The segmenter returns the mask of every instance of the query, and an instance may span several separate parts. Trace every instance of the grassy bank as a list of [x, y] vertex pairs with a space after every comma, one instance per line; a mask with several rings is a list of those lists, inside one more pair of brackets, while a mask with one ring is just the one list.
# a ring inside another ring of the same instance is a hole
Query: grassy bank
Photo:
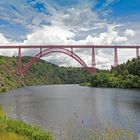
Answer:
[[[138, 134], [136, 135], [132, 127], [125, 129], [122, 127], [115, 127], [110, 124], [112, 123], [107, 123], [107, 124], [102, 126], [102, 128], [100, 128], [88, 129], [84, 128], [83, 123], [81, 124], [80, 128], [75, 127], [76, 122], [75, 124], [73, 121], [70, 121], [68, 125], [68, 128], [69, 132], [67, 133], [63, 133], [61, 137], [62, 139], [63, 140], [83, 140], [84, 137], [84, 140], [133, 140], [136, 138], [139, 140], [140, 140], [140, 136]], [[4, 112], [1, 107], [0, 110], [0, 140], [53, 140], [53, 133], [51, 132], [47, 132], [41, 129], [27, 124], [22, 121], [18, 120], [13, 120], [9, 118], [6, 117]], [[84, 134], [86, 131], [86, 137]]]
[[[17, 57], [12, 57], [0, 56], [0, 92], [4, 92], [8, 90], [15, 89], [24, 86], [38, 85], [57, 84], [79, 84], [83, 78], [84, 80], [88, 75], [82, 68], [70, 67], [60, 67], [56, 65], [49, 63], [43, 60], [40, 60], [29, 69], [25, 78], [22, 77], [16, 73], [17, 67]], [[22, 65], [25, 66], [25, 65], [31, 58], [32, 57], [24, 56], [26, 57], [22, 57]]]
[[100, 126], [92, 128], [85, 128], [84, 121], [79, 127], [79, 123], [77, 127], [75, 120], [71, 121], [70, 121], [68, 125], [68, 130], [67, 134], [65, 133], [63, 133], [62, 140], [140, 140], [140, 135], [134, 132], [134, 131], [133, 127], [131, 127], [131, 123], [129, 127], [129, 123], [127, 129], [120, 125], [122, 124], [116, 126], [111, 123], [108, 123], [100, 124]]
[[13, 120], [9, 118], [6, 117], [4, 112], [1, 107], [0, 110], [0, 140], [51, 140], [53, 139], [52, 134], [51, 132], [47, 132], [41, 129], [42, 128], [36, 128], [38, 127], [31, 126], [27, 124], [22, 121], [18, 120]]

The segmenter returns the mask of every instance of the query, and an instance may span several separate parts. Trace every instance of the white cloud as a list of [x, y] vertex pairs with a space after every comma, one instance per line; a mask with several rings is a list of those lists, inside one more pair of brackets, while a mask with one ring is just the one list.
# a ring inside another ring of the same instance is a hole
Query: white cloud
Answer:
[[109, 45], [113, 44], [115, 45], [116, 43], [119, 44], [123, 42], [126, 42], [127, 41], [127, 37], [125, 36], [119, 36], [119, 31], [115, 31], [115, 26], [113, 25], [108, 25], [108, 30], [107, 32], [103, 32], [98, 35], [100, 36], [93, 36], [89, 35], [83, 40], [76, 41], [72, 40], [71, 39], [72, 44], [88, 44], [103, 45]]
[[[108, 29], [106, 32], [102, 32], [97, 36], [93, 36], [89, 34], [89, 35], [85, 37], [85, 39], [80, 40], [76, 40], [74, 39], [76, 35], [75, 33], [65, 26], [63, 25], [54, 25], [50, 26], [44, 26], [41, 28], [37, 29], [32, 33], [26, 36], [28, 38], [21, 43], [20, 44], [63, 44], [93, 44], [98, 45], [102, 44], [102, 45], [106, 44], [106, 45], [126, 43], [127, 42], [128, 44], [129, 40], [128, 41], [127, 36], [124, 32], [124, 36], [120, 36], [119, 33], [120, 32], [116, 30], [114, 25], [108, 25]], [[106, 50], [102, 49], [104, 50], [96, 50], [96, 59], [97, 67], [100, 68], [106, 69], [110, 67], [113, 63], [113, 49], [111, 50]], [[44, 59], [55, 63], [58, 62], [57, 64], [66, 66], [71, 66], [69, 65], [75, 66], [79, 66], [77, 62], [75, 61], [73, 61], [64, 55], [57, 54], [44, 58]], [[75, 53], [78, 54], [90, 67], [91, 61], [91, 50], [83, 49], [74, 49]], [[7, 44], [18, 44], [20, 43], [14, 42], [16, 41], [11, 41], [5, 38], [3, 34], [0, 34], [0, 44], [6, 45]], [[26, 51], [26, 55], [30, 54], [32, 55], [36, 53], [38, 53], [30, 50], [24, 50], [24, 55]], [[134, 51], [132, 51], [128, 50], [126, 54], [127, 58], [129, 58], [130, 54], [133, 53], [134, 55]], [[13, 55], [17, 54], [17, 50], [13, 50], [15, 51], [9, 51], [11, 52], [7, 55]], [[120, 55], [119, 59], [120, 59], [122, 63], [125, 59], [123, 59], [123, 55]], [[0, 51], [1, 54], [6, 54], [6, 51]]]
[[0, 43], [1, 45], [5, 45], [10, 43], [8, 39], [7, 40], [1, 32], [0, 34]]
[[[8, 40], [1, 32], [0, 35], [0, 43], [1, 47], [3, 45], [17, 45], [19, 44], [15, 41]], [[16, 55], [17, 54], [17, 50], [15, 49], [10, 50], [8, 49], [0, 49], [0, 55], [11, 56]]]
[[[65, 26], [63, 25], [55, 25], [51, 26], [44, 26], [41, 28], [28, 35], [26, 40], [24, 40], [23, 44], [68, 44], [90, 44], [101, 45], [99, 44], [105, 45], [103, 44], [109, 45], [114, 44], [114, 45], [128, 42], [127, 36], [120, 36], [118, 30], [117, 32], [114, 25], [108, 25], [108, 29], [107, 32], [101, 32], [98, 36], [94, 36], [90, 35], [86, 36], [85, 39], [80, 40], [76, 40], [73, 38], [77, 35], [75, 33]], [[105, 49], [101, 50], [96, 50], [96, 59], [97, 67], [106, 69], [113, 65], [113, 49], [107, 50], [103, 50]], [[68, 66], [72, 65], [75, 66], [79, 66], [76, 61], [73, 61], [64, 55], [56, 54], [57, 55], [52, 55], [48, 57], [44, 58], [45, 59], [58, 64], [61, 66], [64, 65], [64, 66]], [[91, 61], [91, 50], [83, 49], [74, 49], [75, 53], [78, 54], [90, 67]], [[128, 57], [129, 59], [130, 54], [134, 51], [127, 50], [129, 51], [127, 59]], [[120, 58], [121, 62], [125, 61], [124, 60], [122, 55]]]
[[[79, 4], [73, 5], [72, 8], [66, 7], [59, 7], [52, 2], [52, 0], [42, 0], [47, 11], [51, 14], [46, 16], [43, 12], [39, 13], [33, 8], [28, 4], [24, 1], [9, 1], [5, 0], [0, 9], [0, 18], [4, 20], [13, 25], [19, 24], [24, 27], [28, 30], [29, 29], [33, 33], [28, 34], [23, 42], [19, 43], [19, 42], [9, 40], [2, 34], [0, 34], [0, 45], [17, 44], [43, 44], [41, 45], [48, 44], [95, 44], [99, 45], [100, 44], [104, 45], [128, 44], [139, 42], [139, 29], [139, 24], [134, 24], [138, 26], [138, 27], [134, 29], [134, 25], [131, 27], [126, 25], [122, 25], [117, 28], [118, 25], [114, 24], [110, 24], [107, 19], [101, 19], [98, 12], [91, 10], [91, 2], [93, 6], [98, 1], [84, 0], [78, 0]], [[96, 49], [96, 62], [98, 68], [109, 68], [113, 63], [113, 56], [114, 52], [113, 49]], [[77, 62], [68, 57], [64, 55], [57, 54], [55, 55], [50, 55], [43, 59], [53, 62], [62, 66], [79, 66]], [[90, 67], [91, 61], [91, 50], [85, 49], [74, 49], [75, 53], [78, 54]], [[119, 59], [122, 64], [126, 59], [131, 58], [135, 56], [135, 50], [118, 50]], [[112, 10], [106, 7], [117, 0], [106, 0], [106, 2], [101, 9], [100, 8], [102, 16], [106, 17]], [[0, 54], [9, 55], [13, 55], [17, 54], [17, 50], [13, 50], [7, 51], [0, 49]], [[31, 55], [35, 55], [37, 52], [37, 50], [32, 51], [27, 49], [22, 51], [22, 54]], [[42, 22], [47, 23], [51, 23], [50, 26], [46, 26], [40, 27]], [[132, 40], [132, 36], [133, 38], [133, 43]], [[14, 6], [13, 8], [10, 6]], [[104, 12], [101, 10], [105, 10]], [[137, 38], [135, 37], [137, 34]]]
[[122, 43], [127, 41], [128, 40], [127, 37], [123, 37], [119, 36], [113, 41], [116, 43]]
[[134, 31], [131, 29], [126, 29], [125, 34], [125, 35], [130, 36], [135, 36], [135, 31]]
[[28, 35], [26, 40], [24, 40], [23, 44], [68, 44], [69, 37], [70, 38], [74, 37], [75, 34], [72, 32], [68, 30], [64, 27], [57, 26], [53, 25], [55, 26], [44, 26], [41, 28]]

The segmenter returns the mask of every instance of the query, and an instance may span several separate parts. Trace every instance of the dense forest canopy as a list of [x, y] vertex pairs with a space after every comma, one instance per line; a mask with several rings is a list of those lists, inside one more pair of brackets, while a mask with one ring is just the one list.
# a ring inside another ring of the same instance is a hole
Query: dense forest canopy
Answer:
[[106, 87], [123, 88], [140, 88], [140, 58], [135, 58], [130, 61], [129, 59], [126, 63], [124, 63], [115, 67], [112, 67], [110, 71], [108, 70], [104, 70], [99, 71], [96, 75], [91, 78], [90, 83], [91, 86], [100, 87]]

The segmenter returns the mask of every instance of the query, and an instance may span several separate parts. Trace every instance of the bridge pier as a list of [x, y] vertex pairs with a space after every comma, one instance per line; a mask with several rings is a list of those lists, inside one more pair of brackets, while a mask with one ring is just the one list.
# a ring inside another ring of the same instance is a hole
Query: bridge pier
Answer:
[[95, 49], [96, 48], [92, 47], [92, 63], [91, 61], [92, 74], [95, 74], [96, 72], [96, 62], [95, 53]]
[[71, 47], [71, 51], [73, 54], [73, 47]]
[[114, 67], [115, 67], [119, 64], [118, 59], [118, 54], [117, 47], [115, 47], [114, 50]]
[[137, 46], [136, 51], [136, 58], [140, 57], [139, 48]]
[[40, 58], [42, 54], [42, 47], [40, 47]]
[[17, 70], [17, 74], [21, 74], [22, 72], [22, 68], [21, 55], [21, 47], [19, 45], [18, 50], [18, 63]]
[[[86, 70], [92, 74], [95, 74], [96, 72], [96, 65], [95, 54], [95, 50], [93, 49], [106, 49], [111, 48], [109, 49], [114, 49], [114, 66], [117, 66], [119, 64], [118, 59], [118, 54], [117, 49], [136, 49], [136, 57], [140, 57], [140, 51], [139, 53], [140, 46], [129, 45], [123, 46], [125, 45], [119, 45], [115, 46], [109, 45], [43, 45], [19, 45], [21, 46], [15, 45], [3, 45], [5, 46], [0, 46], [0, 49], [18, 49], [17, 68], [17, 73], [21, 75], [26, 75], [27, 70], [42, 57], [45, 55], [52, 53], [62, 53], [67, 55], [71, 57], [81, 64]], [[84, 49], [82, 48], [92, 49], [92, 56], [91, 65], [89, 68], [88, 66], [83, 60], [80, 56], [76, 55], [73, 50], [76, 48], [79, 48]], [[31, 59], [25, 66], [22, 66], [21, 49], [40, 49], [39, 53], [38, 53], [32, 58]]]

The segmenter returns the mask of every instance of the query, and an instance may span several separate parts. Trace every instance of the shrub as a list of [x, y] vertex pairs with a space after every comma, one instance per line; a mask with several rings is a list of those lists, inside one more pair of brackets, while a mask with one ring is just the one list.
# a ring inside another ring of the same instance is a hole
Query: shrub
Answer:
[[6, 87], [2, 87], [1, 92], [6, 92]]

